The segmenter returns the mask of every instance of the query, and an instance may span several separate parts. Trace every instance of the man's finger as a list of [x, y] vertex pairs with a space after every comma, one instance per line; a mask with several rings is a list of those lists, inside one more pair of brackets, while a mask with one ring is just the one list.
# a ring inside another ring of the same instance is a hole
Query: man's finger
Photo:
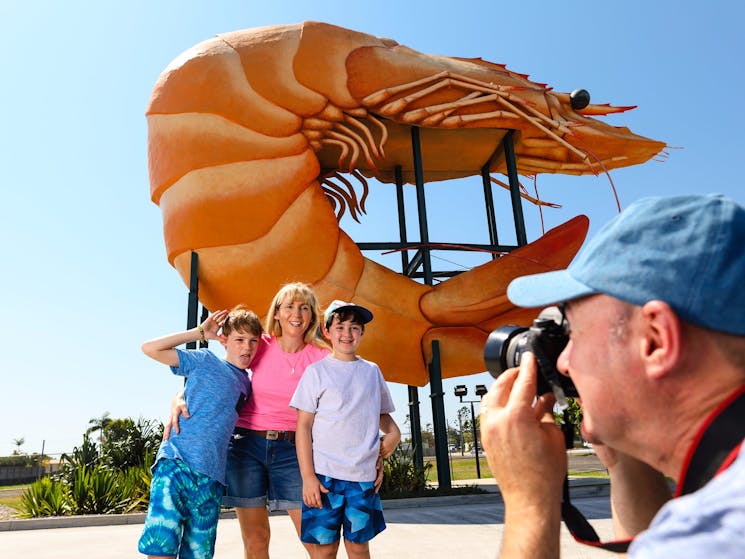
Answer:
[[510, 403], [514, 403], [517, 405], [526, 405], [531, 406], [536, 396], [537, 388], [537, 366], [535, 357], [530, 351], [522, 354], [520, 363], [520, 367], [510, 395]]
[[552, 393], [547, 393], [539, 396], [534, 407], [536, 418], [542, 421], [546, 419], [547, 413], [550, 417], [550, 421], [554, 422], [553, 415], [553, 408], [556, 401], [556, 396]]
[[508, 369], [499, 376], [493, 383], [486, 395], [482, 398], [483, 406], [487, 408], [499, 408], [507, 405], [516, 377], [517, 379], [518, 369]]

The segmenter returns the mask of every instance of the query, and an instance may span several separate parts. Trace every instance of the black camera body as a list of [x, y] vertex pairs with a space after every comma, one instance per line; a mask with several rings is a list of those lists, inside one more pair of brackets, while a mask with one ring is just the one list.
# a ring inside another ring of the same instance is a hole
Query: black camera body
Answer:
[[557, 359], [569, 341], [568, 325], [562, 311], [554, 305], [543, 310], [534, 321], [532, 326], [528, 328], [512, 325], [503, 326], [493, 331], [489, 336], [484, 348], [484, 358], [487, 370], [495, 378], [509, 368], [518, 367], [523, 353], [527, 351], [534, 353], [538, 366], [538, 377], [537, 396], [552, 391], [556, 396], [557, 402], [562, 409], [567, 408], [566, 396], [578, 397], [577, 391], [571, 379], [557, 371]]

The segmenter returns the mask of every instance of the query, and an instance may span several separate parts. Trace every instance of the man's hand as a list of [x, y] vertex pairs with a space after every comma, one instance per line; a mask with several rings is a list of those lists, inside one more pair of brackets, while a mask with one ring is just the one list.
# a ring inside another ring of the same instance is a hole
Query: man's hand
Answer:
[[564, 435], [554, 421], [552, 410], [555, 400], [553, 394], [543, 395], [536, 400], [536, 360], [530, 352], [522, 356], [520, 368], [507, 370], [499, 376], [482, 400], [480, 410], [482, 442], [490, 468], [498, 484], [505, 503], [505, 529], [501, 558], [516, 557], [538, 559], [559, 557], [559, 540], [561, 517], [561, 500], [563, 483], [567, 470]]
[[521, 497], [542, 500], [553, 497], [560, 499], [563, 481], [567, 470], [567, 466], [563, 434], [555, 423], [552, 410], [556, 398], [551, 394], [543, 395], [536, 400], [536, 363], [533, 355], [527, 352], [523, 357], [520, 369], [511, 369], [500, 375], [482, 401], [480, 409], [482, 440], [489, 464], [505, 499]]

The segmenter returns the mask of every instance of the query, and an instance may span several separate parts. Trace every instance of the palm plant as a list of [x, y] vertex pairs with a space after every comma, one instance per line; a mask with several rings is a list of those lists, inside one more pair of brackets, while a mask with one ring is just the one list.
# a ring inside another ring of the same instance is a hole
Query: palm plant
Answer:
[[102, 445], [104, 440], [106, 427], [111, 423], [110, 413], [106, 411], [99, 417], [92, 418], [89, 422], [90, 427], [86, 430], [86, 435], [89, 435], [98, 431], [99, 433], [99, 444]]

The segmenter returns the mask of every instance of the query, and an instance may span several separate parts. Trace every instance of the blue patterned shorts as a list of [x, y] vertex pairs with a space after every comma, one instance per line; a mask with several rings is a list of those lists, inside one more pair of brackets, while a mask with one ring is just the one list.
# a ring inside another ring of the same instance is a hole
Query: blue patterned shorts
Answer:
[[159, 556], [177, 556], [181, 559], [211, 559], [214, 553], [217, 525], [220, 513], [223, 486], [212, 478], [194, 471], [181, 460], [173, 459], [160, 459], [156, 465], [151, 483], [149, 507], [142, 535], [139, 541], [138, 550], [143, 554]]
[[356, 482], [340, 480], [327, 476], [317, 475], [323, 486], [330, 490], [321, 494], [323, 508], [312, 508], [302, 505], [301, 542], [326, 545], [339, 540], [341, 528], [343, 525], [345, 540], [355, 543], [366, 543], [386, 528], [383, 516], [382, 508], [379, 496], [375, 491], [373, 482]]

